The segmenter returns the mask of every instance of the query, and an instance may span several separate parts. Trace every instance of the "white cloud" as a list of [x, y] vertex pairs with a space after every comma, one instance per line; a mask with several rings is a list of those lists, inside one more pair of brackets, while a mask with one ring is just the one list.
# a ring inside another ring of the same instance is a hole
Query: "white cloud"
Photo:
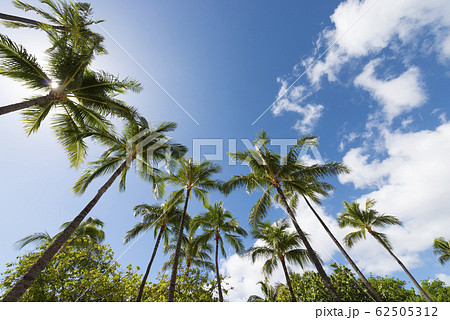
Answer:
[[[344, 157], [343, 161], [349, 165], [353, 170], [350, 174], [339, 178], [342, 183], [352, 183], [356, 188], [378, 186], [377, 190], [361, 196], [359, 202], [371, 197], [377, 201], [376, 209], [382, 212], [396, 216], [403, 222], [403, 227], [394, 227], [386, 229], [396, 253], [405, 264], [411, 268], [421, 266], [424, 262], [420, 260], [419, 254], [431, 248], [434, 238], [438, 236], [450, 237], [450, 230], [448, 226], [448, 209], [450, 205], [448, 194], [450, 187], [450, 168], [447, 163], [450, 158], [450, 122], [438, 126], [434, 131], [428, 130], [406, 133], [397, 132], [384, 134], [384, 144], [387, 151], [387, 156], [383, 161], [378, 160], [368, 161], [368, 157], [361, 148], [351, 149]], [[361, 243], [351, 252], [355, 252], [364, 269], [374, 272], [384, 271], [388, 273], [398, 269], [394, 264], [385, 265], [383, 257], [383, 264], [377, 263], [383, 249], [370, 241]], [[387, 259], [392, 260], [389, 256], [385, 255]]]
[[[343, 66], [356, 59], [382, 53], [403, 62], [407, 61], [412, 48], [418, 49], [424, 54], [436, 52], [441, 62], [446, 62], [450, 57], [450, 2], [446, 0], [434, 0], [424, 1], [420, 0], [398, 1], [385, 0], [371, 1], [348, 0], [341, 3], [330, 17], [332, 24], [332, 28], [327, 28], [320, 33], [313, 54], [294, 67], [293, 74], [298, 75], [302, 66], [310, 81], [309, 85], [295, 84], [281, 99], [280, 97], [289, 86], [286, 81], [277, 79], [282, 84], [278, 96], [278, 100], [273, 109], [273, 115], [279, 115], [286, 111], [296, 112], [302, 116], [293, 127], [303, 134], [311, 133], [323, 112], [323, 106], [316, 103], [307, 103], [306, 99], [319, 90], [321, 78], [326, 75], [329, 81], [338, 81], [338, 74]], [[368, 65], [355, 81], [356, 85], [368, 90], [377, 101], [382, 104], [384, 114], [389, 121], [397, 116], [420, 106], [427, 100], [420, 79], [419, 68], [411, 67], [397, 78], [379, 79], [374, 75], [375, 60]], [[421, 41], [422, 37], [426, 37], [427, 41]], [[390, 51], [383, 51], [388, 47]], [[344, 142], [342, 148], [346, 147]]]
[[441, 59], [445, 61], [446, 60], [450, 60], [450, 35], [449, 35], [442, 41], [441, 48]]
[[302, 116], [295, 124], [293, 128], [303, 134], [307, 134], [312, 132], [322, 114], [324, 107], [319, 104], [309, 104], [303, 105], [304, 100], [311, 94], [306, 87], [300, 85], [291, 87], [288, 91], [288, 82], [284, 80], [278, 79], [281, 84], [281, 87], [278, 94], [277, 99], [279, 99], [274, 105], [272, 111], [275, 116], [281, 115], [284, 112], [295, 112]]
[[298, 131], [302, 134], [307, 134], [312, 132], [322, 114], [322, 110], [325, 108], [321, 105], [308, 104], [299, 112], [304, 117], [296, 122], [293, 128]]
[[[432, 49], [447, 57], [450, 49], [446, 42], [440, 44], [450, 28], [450, 3], [446, 0], [434, 0], [424, 1], [420, 0], [400, 1], [381, 0], [375, 1], [368, 1], [348, 0], [340, 4], [331, 17], [334, 28], [323, 30], [317, 52], [322, 52], [336, 41], [326, 54], [324, 59], [315, 64], [308, 72], [308, 76], [312, 83], [317, 84], [323, 75], [327, 75], [329, 81], [334, 81], [342, 66], [352, 58], [357, 58], [380, 52], [383, 49], [389, 47], [395, 50], [400, 45], [417, 42], [417, 35], [423, 32], [429, 32], [432, 38]], [[304, 65], [308, 65], [314, 58], [304, 60]]]
[[[250, 258], [244, 256], [244, 257], [235, 254], [222, 261], [220, 273], [230, 277], [225, 280], [234, 289], [229, 291], [227, 298], [229, 301], [236, 302], [244, 302], [252, 295], [258, 295], [264, 297], [257, 282], [260, 281], [264, 281], [264, 276], [261, 271], [264, 262], [260, 259], [253, 264]], [[269, 279], [271, 283], [281, 282], [285, 284], [285, 279], [282, 269], [278, 268]]]
[[368, 63], [364, 68], [362, 73], [355, 78], [354, 84], [365, 89], [370, 92], [373, 97], [383, 106], [383, 111], [389, 121], [401, 114], [409, 111], [422, 105], [426, 100], [426, 96], [422, 85], [420, 81], [420, 70], [416, 67], [412, 67], [396, 78], [383, 80], [375, 78], [375, 69], [380, 63], [381, 59], [375, 59]]
[[351, 132], [347, 134], [343, 134], [342, 139], [340, 142], [338, 149], [339, 152], [343, 152], [345, 147], [347, 143], [351, 143], [357, 138], [361, 135], [355, 132]]
[[446, 283], [446, 285], [450, 285], [450, 275], [441, 273], [439, 274], [437, 274], [436, 277], [437, 278]]
[[369, 156], [364, 154], [364, 149], [360, 147], [354, 148], [347, 152], [343, 158], [343, 162], [351, 169], [351, 173], [347, 175], [343, 175], [338, 178], [341, 183], [353, 183], [354, 187], [358, 189], [361, 188], [374, 187], [382, 185], [386, 177], [388, 176], [390, 168], [388, 165], [377, 160], [373, 160], [369, 163]]
[[407, 128], [411, 123], [412, 125], [413, 121], [412, 117], [409, 117], [407, 118], [403, 120], [402, 119], [401, 126], [403, 128]]
[[308, 95], [306, 87], [300, 85], [289, 88], [289, 84], [286, 80], [278, 79], [277, 80], [281, 85], [277, 97], [278, 101], [275, 104], [272, 110], [273, 114], [276, 116], [286, 111], [301, 113], [302, 108], [301, 108], [300, 104]]
[[[326, 266], [329, 263], [334, 262], [333, 257], [338, 250], [334, 243], [318, 221], [304, 201], [300, 200], [296, 213], [297, 219], [302, 230], [309, 235], [311, 245], [318, 253]], [[339, 241], [345, 236], [344, 231], [338, 227], [337, 220], [325, 212], [324, 208], [318, 205], [312, 204], [314, 208], [331, 231]]]

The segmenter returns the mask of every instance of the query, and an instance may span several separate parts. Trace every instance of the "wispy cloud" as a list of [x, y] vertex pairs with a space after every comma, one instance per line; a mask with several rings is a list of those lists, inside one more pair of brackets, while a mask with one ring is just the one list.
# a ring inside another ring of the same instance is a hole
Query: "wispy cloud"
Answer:
[[[308, 76], [311, 82], [317, 84], [325, 74], [329, 81], [335, 81], [341, 68], [352, 59], [359, 58], [378, 53], [385, 48], [395, 50], [407, 44], [414, 44], [417, 40], [417, 36], [426, 33], [429, 37], [429, 51], [436, 52], [446, 59], [450, 57], [449, 31], [450, 25], [450, 4], [445, 0], [437, 0], [423, 1], [419, 0], [401, 1], [380, 0], [374, 6], [358, 23], [357, 27], [349, 29], [345, 37], [341, 38], [339, 42], [329, 50], [323, 61], [319, 61], [308, 72]], [[340, 4], [331, 17], [333, 28], [325, 29], [320, 36], [317, 51], [331, 43], [344, 31], [348, 29], [349, 24], [374, 3], [370, 1], [360, 1], [348, 0]], [[303, 64], [307, 64], [314, 56], [304, 60]]]
[[361, 74], [356, 77], [354, 81], [355, 85], [369, 91], [373, 98], [379, 102], [386, 117], [389, 122], [401, 114], [410, 111], [415, 108], [420, 107], [427, 99], [423, 85], [420, 80], [420, 70], [416, 67], [411, 67], [396, 78], [383, 80], [376, 77], [376, 67], [382, 63], [381, 59], [374, 59], [365, 66]]
[[288, 86], [288, 82], [284, 80], [278, 79], [281, 84], [277, 101], [272, 110], [273, 114], [277, 116], [281, 115], [286, 112], [294, 112], [301, 116], [294, 125], [293, 128], [302, 134], [308, 134], [312, 132], [315, 126], [322, 115], [324, 107], [320, 104], [303, 103], [306, 98], [308, 98], [311, 93], [307, 87], [299, 85], [292, 88], [286, 93], [285, 93]]

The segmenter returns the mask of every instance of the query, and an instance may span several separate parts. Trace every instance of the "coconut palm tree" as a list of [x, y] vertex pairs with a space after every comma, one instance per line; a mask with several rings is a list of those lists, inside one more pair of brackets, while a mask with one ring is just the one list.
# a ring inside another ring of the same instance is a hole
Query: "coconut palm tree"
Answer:
[[287, 286], [291, 294], [291, 302], [297, 302], [291, 283], [287, 266], [287, 263], [301, 266], [303, 269], [304, 264], [310, 261], [307, 251], [301, 247], [302, 242], [298, 234], [288, 232], [289, 224], [286, 219], [282, 219], [273, 224], [269, 222], [259, 223], [257, 227], [252, 232], [254, 237], [263, 242], [262, 244], [255, 244], [247, 253], [251, 258], [253, 263], [259, 259], [266, 259], [262, 269], [263, 273], [269, 277], [277, 267], [280, 261], [285, 277]]
[[449, 259], [450, 261], [450, 241], [445, 240], [445, 238], [441, 237], [440, 238], [436, 238], [434, 241], [434, 252], [433, 250], [434, 255], [440, 255], [438, 259], [439, 263], [443, 266]]
[[32, 28], [40, 28], [44, 27], [47, 28], [51, 28], [59, 30], [63, 30], [66, 28], [63, 26], [51, 25], [35, 20], [17, 16], [7, 14], [3, 13], [0, 13], [0, 19], [5, 20], [7, 21], [3, 22], [3, 24], [7, 26], [11, 26], [12, 27], [16, 25], [21, 25], [26, 26]]
[[[89, 217], [79, 225], [70, 238], [71, 245], [75, 248], [79, 249], [85, 247], [83, 246], [87, 243], [83, 240], [89, 239], [91, 244], [96, 243], [100, 244], [104, 241], [105, 235], [104, 231], [102, 230], [104, 223], [100, 219]], [[21, 239], [16, 242], [21, 249], [30, 244], [34, 244], [39, 247], [45, 244], [54, 241], [58, 237], [60, 233], [52, 237], [46, 232], [39, 232], [27, 236]], [[70, 222], [66, 222], [61, 225], [60, 229], [65, 229]]]
[[52, 44], [52, 49], [58, 46], [63, 46], [70, 47], [79, 52], [94, 49], [96, 54], [105, 54], [106, 50], [102, 44], [104, 37], [88, 28], [91, 26], [103, 22], [103, 20], [92, 20], [93, 11], [91, 5], [88, 3], [45, 0], [39, 0], [42, 4], [46, 5], [47, 10], [28, 4], [22, 1], [14, 0], [13, 3], [15, 7], [26, 12], [32, 12], [46, 20], [44, 22], [2, 13], [0, 13], [0, 19], [7, 20], [2, 23], [7, 27], [16, 28], [28, 28], [41, 30], [47, 33]]
[[[368, 290], [373, 299], [378, 302], [382, 302], [382, 300], [378, 294], [364, 275], [350, 256], [337, 239], [317, 212], [312, 205], [306, 196], [304, 194], [300, 195], [302, 196], [308, 206], [320, 223], [329, 236], [358, 275]], [[311, 180], [308, 182], [305, 181], [303, 189], [308, 189], [308, 194], [315, 193], [319, 189], [324, 189], [320, 193], [322, 195], [327, 195], [328, 193], [325, 189], [322, 188], [323, 184], [316, 185], [315, 182], [316, 182], [314, 177], [309, 178], [304, 180]], [[320, 203], [320, 199], [316, 197], [316, 199], [311, 200], [316, 203]], [[326, 189], [333, 189], [332, 185], [328, 185]], [[296, 203], [299, 199], [295, 199], [292, 203]]]
[[[314, 176], [309, 176], [305, 175], [296, 181], [303, 186], [297, 189], [294, 194], [288, 192], [286, 197], [290, 199], [290, 205], [293, 210], [296, 210], [299, 200], [299, 196], [303, 198], [309, 208], [332, 240], [359, 276], [362, 281], [375, 301], [382, 302], [382, 300], [364, 275], [340, 243], [314, 208], [311, 203], [312, 202], [319, 204], [321, 203], [319, 196], [328, 196], [328, 190], [332, 190], [336, 189], [330, 184], [319, 180]], [[275, 194], [274, 199], [281, 203], [279, 194]]]
[[371, 199], [366, 199], [365, 209], [361, 210], [359, 203], [354, 202], [350, 203], [344, 201], [345, 210], [339, 214], [338, 219], [339, 225], [341, 228], [350, 227], [357, 229], [357, 231], [352, 232], [345, 236], [344, 243], [349, 248], [353, 247], [356, 242], [362, 239], [366, 239], [366, 231], [378, 241], [398, 263], [427, 301], [432, 302], [432, 301], [412, 275], [396, 255], [392, 251], [392, 247], [386, 234], [374, 230], [374, 228], [383, 228], [392, 225], [402, 225], [399, 219], [391, 215], [381, 214], [374, 209], [375, 200]]
[[124, 238], [124, 243], [127, 243], [143, 232], [153, 228], [156, 240], [151, 257], [141, 283], [136, 301], [139, 302], [141, 301], [145, 285], [152, 265], [161, 241], [162, 239], [166, 247], [168, 246], [170, 234], [175, 232], [176, 227], [180, 219], [182, 211], [179, 207], [179, 202], [174, 204], [167, 200], [163, 205], [154, 205], [142, 204], [134, 207], [134, 217], [141, 217], [141, 221], [134, 226], [131, 230], [129, 230]]
[[[281, 203], [291, 220], [320, 276], [334, 301], [341, 301], [328, 276], [324, 270], [319, 258], [313, 249], [299, 225], [286, 197], [298, 193], [307, 195], [311, 199], [317, 198], [316, 193], [320, 193], [328, 185], [320, 180], [326, 177], [348, 172], [348, 170], [342, 163], [334, 162], [309, 166], [299, 161], [298, 157], [304, 148], [317, 143], [315, 137], [304, 137], [298, 140], [283, 159], [279, 154], [271, 151], [268, 147], [270, 140], [266, 133], [262, 131], [254, 143], [255, 149], [230, 154], [231, 157], [248, 163], [251, 173], [247, 175], [235, 175], [224, 185], [223, 190], [226, 194], [239, 187], [245, 187], [249, 193], [261, 189], [264, 193], [252, 208], [249, 217], [250, 224], [254, 227], [266, 216], [272, 203], [272, 194], [274, 190], [277, 195], [276, 200]], [[316, 183], [322, 186], [314, 192], [304, 188], [304, 178], [316, 177]]]
[[[45, 251], [37, 261], [24, 275], [4, 297], [2, 301], [17, 301], [33, 282], [54, 256], [67, 241], [76, 229], [113, 183], [119, 177], [119, 190], [125, 190], [127, 174], [131, 165], [135, 164], [136, 170], [140, 177], [155, 184], [156, 177], [161, 172], [157, 167], [158, 161], [166, 159], [170, 151], [173, 160], [179, 158], [186, 152], [186, 147], [170, 142], [166, 134], [176, 128], [176, 124], [172, 122], [165, 122], [152, 129], [142, 116], [135, 121], [131, 121], [126, 124], [122, 135], [118, 136], [109, 132], [95, 130], [83, 134], [94, 138], [103, 144], [107, 149], [98, 160], [91, 162], [89, 167], [74, 185], [73, 189], [76, 194], [82, 194], [93, 180], [100, 176], [112, 173], [110, 177], [84, 209], [80, 212], [60, 234]], [[153, 190], [157, 190], [156, 185]]]
[[274, 287], [269, 284], [268, 280], [266, 276], [264, 283], [262, 280], [256, 283], [260, 285], [262, 293], [264, 294], [264, 298], [256, 295], [252, 295], [248, 298], [247, 302], [276, 302], [278, 297], [279, 289], [284, 286], [283, 285], [278, 283]]
[[184, 207], [182, 216], [180, 222], [177, 238], [177, 243], [175, 249], [170, 282], [168, 296], [168, 302], [173, 302], [175, 290], [177, 272], [181, 249], [186, 214], [191, 193], [193, 193], [195, 197], [205, 203], [208, 191], [212, 190], [216, 190], [220, 188], [221, 184], [218, 180], [213, 180], [211, 179], [213, 175], [220, 172], [220, 166], [217, 165], [208, 160], [200, 162], [194, 162], [192, 158], [188, 158], [182, 157], [179, 162], [179, 165], [175, 173], [171, 172], [164, 177], [163, 181], [182, 188], [171, 193], [171, 198], [176, 199], [182, 199], [184, 196]]
[[35, 57], [27, 52], [25, 48], [15, 43], [5, 35], [0, 35], [0, 74], [23, 83], [30, 88], [36, 91], [39, 95], [21, 102], [6, 106], [0, 107], [0, 116], [15, 111], [23, 110], [23, 118], [25, 129], [28, 135], [37, 131], [45, 119], [51, 114], [52, 120], [51, 124], [59, 141], [67, 152], [72, 166], [78, 166], [86, 156], [86, 143], [78, 138], [81, 132], [86, 131], [86, 127], [98, 128], [111, 131], [112, 127], [108, 117], [115, 116], [131, 119], [137, 115], [136, 109], [130, 107], [115, 97], [119, 94], [124, 93], [128, 90], [139, 92], [142, 88], [138, 82], [127, 78], [123, 80], [102, 71], [94, 71], [87, 69], [92, 57], [92, 52], [88, 54], [76, 53], [68, 47], [61, 47], [49, 53], [50, 59], [47, 72], [40, 66]]
[[[184, 263], [187, 269], [193, 266], [212, 271], [214, 271], [214, 265], [211, 261], [211, 257], [210, 254], [212, 253], [213, 249], [212, 245], [208, 243], [204, 244], [199, 244], [195, 236], [190, 231], [187, 236], [183, 236], [179, 258], [179, 264]], [[177, 241], [177, 237], [173, 237], [169, 243], [168, 247], [164, 247], [164, 253], [166, 254], [172, 252], [169, 257], [169, 261], [165, 262], [161, 268], [164, 272], [165, 271], [172, 268], [173, 264]], [[185, 223], [187, 231], [190, 229], [189, 216], [187, 213]]]
[[203, 204], [207, 211], [193, 218], [192, 223], [192, 232], [194, 232], [200, 227], [203, 232], [196, 240], [198, 244], [204, 244], [214, 240], [215, 246], [215, 268], [219, 299], [219, 303], [224, 301], [223, 296], [219, 271], [219, 247], [221, 252], [222, 256], [226, 257], [226, 252], [224, 248], [224, 240], [229, 243], [236, 252], [240, 253], [244, 250], [244, 246], [242, 242], [241, 236], [245, 237], [247, 233], [239, 224], [238, 220], [233, 217], [232, 213], [224, 208], [222, 201], [214, 203], [213, 207], [207, 202]]

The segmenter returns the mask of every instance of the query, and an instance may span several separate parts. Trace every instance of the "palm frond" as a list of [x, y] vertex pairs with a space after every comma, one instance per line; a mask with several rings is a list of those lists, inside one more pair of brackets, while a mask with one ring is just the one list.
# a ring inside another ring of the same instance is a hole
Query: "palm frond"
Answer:
[[56, 114], [52, 122], [52, 128], [56, 135], [59, 142], [64, 149], [68, 157], [70, 163], [72, 167], [77, 167], [83, 162], [86, 157], [87, 153], [87, 145], [82, 138], [83, 130], [73, 119], [70, 114], [64, 113]]
[[6, 36], [0, 34], [0, 75], [4, 75], [16, 80], [24, 82], [33, 89], [41, 89], [48, 88], [51, 82], [51, 80], [46, 74], [41, 66], [37, 63], [37, 59], [32, 55], [27, 52], [25, 48], [17, 44]]
[[363, 229], [364, 230], [360, 230], [353, 232], [352, 232], [346, 235], [343, 240], [345, 245], [349, 248], [352, 248], [355, 244], [358, 241], [366, 238], [365, 235], [365, 230]]
[[83, 194], [92, 181], [96, 178], [103, 175], [113, 172], [124, 160], [123, 158], [115, 158], [111, 157], [111, 158], [97, 160], [90, 163], [92, 167], [85, 170], [81, 177], [77, 180], [72, 188], [76, 195]]
[[39, 248], [39, 246], [52, 241], [54, 239], [46, 232], [39, 232], [27, 236], [21, 239], [16, 242], [17, 245], [19, 250], [30, 244], [36, 244]]
[[267, 189], [252, 208], [249, 215], [249, 219], [250, 225], [254, 227], [267, 215], [268, 211], [271, 206], [271, 198], [270, 189], [271, 188]]
[[450, 241], [446, 241], [444, 237], [439, 237], [441, 238], [436, 238], [433, 245], [434, 249], [433, 254], [435, 255], [439, 255], [438, 260], [441, 265], [444, 265], [449, 259], [450, 261]]

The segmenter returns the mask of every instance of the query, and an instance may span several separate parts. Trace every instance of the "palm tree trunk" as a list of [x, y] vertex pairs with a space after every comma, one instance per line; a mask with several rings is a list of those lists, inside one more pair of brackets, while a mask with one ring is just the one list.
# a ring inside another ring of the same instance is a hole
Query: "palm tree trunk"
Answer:
[[161, 227], [160, 231], [157, 238], [153, 251], [152, 255], [144, 275], [141, 283], [136, 301], [140, 302], [142, 298], [143, 292], [150, 270], [158, 249], [161, 238], [164, 231], [164, 228]]
[[33, 283], [34, 281], [44, 269], [53, 257], [66, 242], [88, 214], [116, 179], [127, 166], [126, 160], [113, 174], [101, 188], [100, 188], [95, 196], [87, 205], [72, 221], [60, 234], [55, 240], [40, 257], [5, 296], [2, 301], [5, 302], [17, 302], [20, 298]]
[[219, 240], [217, 236], [216, 239], [216, 245], [215, 260], [216, 270], [216, 274], [218, 289], [219, 298], [219, 302], [223, 302], [223, 296], [222, 292], [220, 276], [219, 271], [218, 258], [219, 244]]
[[291, 296], [291, 302], [297, 302], [292, 286], [289, 275], [284, 258], [282, 257], [280, 257], [280, 260], [282, 265], [286, 280], [286, 282], [288, 286]]
[[1, 107], [0, 108], [0, 115], [2, 115], [21, 110], [32, 106], [44, 104], [49, 103], [55, 100], [55, 95], [51, 93], [48, 95], [32, 99], [18, 103], [13, 104]]
[[318, 272], [329, 292], [334, 302], [340, 302], [341, 300], [330, 280], [323, 268], [315, 252], [312, 248], [304, 233], [301, 229], [297, 222], [295, 217], [289, 205], [288, 204], [284, 194], [281, 187], [277, 187], [277, 191], [287, 212], [290, 217], [293, 224], [302, 241], [305, 246], [309, 256], [311, 260], [315, 266]]
[[368, 281], [364, 275], [357, 266], [338, 241], [318, 214], [304, 195], [302, 195], [307, 204], [321, 224], [330, 237], [341, 252], [347, 260], [358, 275], [365, 285], [374, 299], [378, 302], [383, 302], [375, 290]]
[[185, 218], [187, 210], [189, 197], [191, 189], [187, 189], [186, 193], [186, 197], [184, 207], [183, 213], [181, 218], [179, 230], [177, 240], [176, 248], [174, 256], [174, 259], [172, 267], [172, 271], [169, 288], [168, 297], [168, 302], [173, 302], [174, 298], [175, 289], [177, 274], [178, 263], [180, 255], [181, 249], [182, 236], [184, 227]]
[[40, 26], [43, 25], [48, 26], [54, 29], [63, 30], [69, 30], [69, 28], [64, 26], [56, 26], [30, 19], [11, 15], [0, 13], [0, 19], [12, 21], [19, 22], [36, 26]]
[[369, 232], [377, 241], [381, 243], [381, 244], [397, 262], [408, 276], [419, 291], [425, 299], [429, 302], [433, 302], [423, 289], [408, 270], [404, 264], [396, 256], [391, 250], [384, 242], [371, 232], [369, 230]]

